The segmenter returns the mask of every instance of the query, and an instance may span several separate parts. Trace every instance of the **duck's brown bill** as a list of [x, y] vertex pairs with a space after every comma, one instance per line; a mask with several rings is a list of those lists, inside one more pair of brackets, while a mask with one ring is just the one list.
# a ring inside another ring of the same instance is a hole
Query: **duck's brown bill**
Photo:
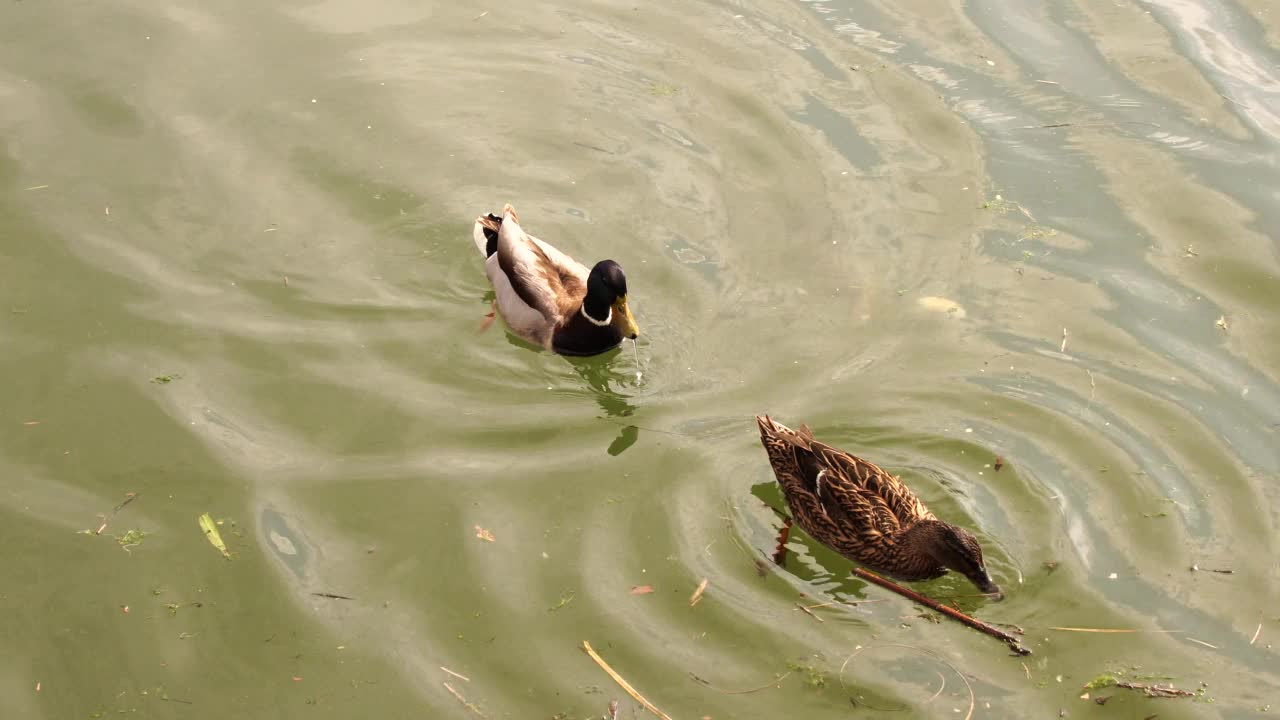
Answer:
[[990, 578], [989, 574], [984, 571], [981, 575], [971, 578], [975, 585], [984, 593], [989, 595], [994, 600], [999, 601], [1003, 599], [1003, 593], [993, 580]]

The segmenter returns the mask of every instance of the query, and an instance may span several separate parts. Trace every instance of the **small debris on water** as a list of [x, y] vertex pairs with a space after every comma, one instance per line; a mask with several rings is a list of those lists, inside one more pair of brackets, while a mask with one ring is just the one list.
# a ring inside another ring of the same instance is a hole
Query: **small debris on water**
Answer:
[[696, 606], [702, 598], [709, 583], [709, 578], [703, 578], [695, 590], [690, 599], [690, 606]]
[[492, 532], [478, 525], [475, 525], [476, 537], [489, 542], [496, 542], [496, 539]]
[[118, 544], [127, 552], [132, 548], [140, 545], [148, 533], [135, 529], [131, 529], [120, 535], [115, 537]]
[[935, 312], [943, 313], [956, 318], [964, 318], [967, 314], [965, 310], [956, 302], [946, 298], [935, 296], [920, 297], [917, 301], [919, 306], [923, 309]]

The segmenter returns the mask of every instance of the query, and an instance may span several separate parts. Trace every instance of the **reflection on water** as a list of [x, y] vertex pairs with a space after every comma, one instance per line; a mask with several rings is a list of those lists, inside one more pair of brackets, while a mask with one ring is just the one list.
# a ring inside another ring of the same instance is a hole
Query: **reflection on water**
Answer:
[[565, 358], [572, 366], [576, 374], [592, 391], [591, 396], [608, 417], [623, 417], [633, 415], [637, 408], [628, 401], [630, 396], [624, 393], [626, 387], [634, 385], [636, 381], [634, 373], [632, 358], [619, 348], [591, 357]]
[[[1086, 713], [1081, 686], [1102, 672], [1163, 676], [1206, 697], [1160, 704], [1114, 689], [1105, 712], [1166, 717], [1245, 716], [1274, 701], [1280, 508], [1279, 228], [1277, 18], [1254, 0], [957, 4], [833, 0], [625, 5], [588, 1], [519, 7], [328, 0], [291, 8], [9, 3], [0, 26], [0, 370], [3, 374], [0, 501], [6, 551], [0, 634], [21, 651], [0, 662], [0, 692], [12, 717], [229, 712], [246, 716], [596, 717], [625, 693], [578, 649], [588, 639], [626, 679], [673, 717], [846, 717], [849, 706], [904, 709], [913, 717], [966, 716], [970, 682], [977, 718]], [[784, 505], [750, 420], [761, 411], [795, 421], [902, 474], [937, 514], [974, 528], [1008, 597], [999, 606], [974, 599], [955, 577], [917, 585], [989, 620], [1023, 626], [1036, 655], [1022, 665], [964, 627], [937, 623], [848, 575], [849, 562], [796, 531], [785, 569], [768, 565]], [[629, 270], [645, 331], [640, 350], [564, 359], [483, 324], [493, 298], [469, 234], [475, 211], [510, 198], [571, 256], [614, 258]], [[76, 534], [131, 491], [139, 495], [111, 524], [148, 533], [128, 554], [109, 538]], [[237, 523], [232, 561], [211, 550], [194, 521], [205, 512]], [[1136, 631], [1082, 634], [1062, 626]]]

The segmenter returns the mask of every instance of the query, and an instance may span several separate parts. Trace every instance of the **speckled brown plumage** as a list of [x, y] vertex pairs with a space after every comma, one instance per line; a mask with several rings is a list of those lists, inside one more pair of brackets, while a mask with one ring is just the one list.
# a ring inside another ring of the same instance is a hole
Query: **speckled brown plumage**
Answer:
[[813, 538], [866, 567], [899, 580], [913, 581], [937, 578], [953, 568], [970, 578], [983, 592], [998, 593], [983, 564], [981, 547], [967, 531], [937, 519], [902, 481], [872, 463], [818, 441], [805, 424], [795, 431], [765, 416], [757, 416], [761, 439], [796, 522]]

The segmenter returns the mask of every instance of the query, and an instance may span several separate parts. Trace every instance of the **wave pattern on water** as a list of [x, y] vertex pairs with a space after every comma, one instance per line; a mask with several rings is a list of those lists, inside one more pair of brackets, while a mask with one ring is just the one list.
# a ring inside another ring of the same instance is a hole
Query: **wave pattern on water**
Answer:
[[[24, 651], [0, 663], [0, 690], [22, 717], [70, 717], [182, 701], [246, 715], [584, 717], [626, 698], [579, 649], [584, 639], [673, 717], [845, 717], [849, 703], [924, 717], [965, 713], [970, 695], [937, 657], [964, 671], [982, 714], [1043, 717], [1078, 702], [1082, 683], [1103, 672], [1167, 676], [1216, 700], [1163, 706], [1161, 715], [1234, 717], [1266, 704], [1280, 684], [1273, 644], [1280, 514], [1279, 250], [1275, 20], [1234, 2], [939, 3], [826, 0], [625, 5], [593, 1], [500, 7], [332, 0], [252, 9], [173, 7], [158, 15], [136, 2], [72, 12], [15, 2], [0, 30], [0, 131], [0, 335], [7, 423], [0, 441], [9, 607], [0, 632]], [[973, 528], [1008, 599], [991, 604], [954, 574], [916, 587], [990, 620], [1021, 625], [1036, 653], [1024, 665], [987, 639], [849, 577], [850, 563], [796, 530], [784, 569], [769, 561], [785, 507], [751, 420], [764, 411], [897, 472], [939, 516]], [[588, 263], [610, 256], [626, 267], [642, 335], [639, 346], [580, 360], [549, 355], [484, 322], [492, 297], [470, 237], [472, 218], [512, 201], [529, 229]], [[205, 511], [220, 520], [233, 560], [210, 548], [195, 521]], [[1140, 630], [1116, 636], [1060, 632], [1065, 625]], [[72, 41], [93, 53], [50, 52]]]

